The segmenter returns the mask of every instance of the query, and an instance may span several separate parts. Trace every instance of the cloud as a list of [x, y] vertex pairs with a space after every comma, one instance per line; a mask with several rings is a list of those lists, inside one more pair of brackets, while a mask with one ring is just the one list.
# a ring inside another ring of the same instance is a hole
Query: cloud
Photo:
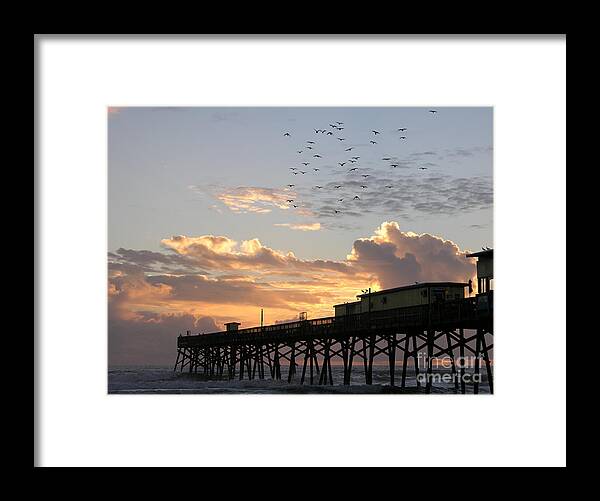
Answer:
[[184, 272], [191, 269], [193, 264], [189, 259], [182, 255], [167, 254], [158, 252], [143, 250], [135, 250], [120, 248], [113, 253], [109, 253], [109, 259], [112, 266], [112, 270], [116, 270], [120, 267], [124, 270], [128, 269], [132, 265], [137, 267], [139, 272], [146, 271], [152, 272], [169, 270], [171, 272]]
[[161, 244], [176, 251], [179, 255], [187, 255], [195, 249], [204, 248], [218, 254], [224, 254], [231, 253], [237, 245], [235, 241], [223, 236], [204, 235], [199, 237], [174, 236], [169, 239], [165, 239], [161, 240]]
[[[401, 175], [396, 174], [398, 168], [389, 168], [387, 173], [364, 167], [361, 172], [368, 174], [368, 179], [354, 173], [347, 173], [342, 181], [333, 181], [326, 184], [322, 193], [316, 194], [309, 190], [297, 189], [297, 195], [311, 211], [314, 217], [327, 220], [339, 220], [342, 216], [359, 217], [369, 214], [393, 214], [397, 217], [408, 219], [418, 213], [450, 216], [456, 214], [462, 214], [492, 207], [493, 200], [492, 177], [478, 176], [466, 178], [449, 176], [445, 174], [426, 171]], [[335, 210], [341, 211], [336, 215]]]
[[285, 308], [293, 304], [313, 305], [318, 302], [312, 294], [300, 286], [295, 289], [285, 287], [285, 282], [282, 287], [276, 282], [268, 283], [253, 281], [246, 279], [225, 279], [211, 278], [201, 275], [185, 275], [181, 276], [163, 275], [153, 275], [146, 279], [151, 286], [166, 287], [169, 292], [169, 302], [192, 302], [204, 304], [220, 304], [259, 305], [276, 308]]
[[182, 331], [205, 332], [221, 330], [224, 322], [236, 320], [249, 327], [258, 323], [260, 309], [264, 307], [270, 323], [297, 317], [298, 312], [305, 311], [313, 318], [332, 315], [332, 305], [353, 300], [360, 289], [370, 286], [377, 290], [428, 281], [467, 281], [475, 276], [475, 264], [457, 244], [440, 236], [402, 231], [397, 222], [382, 222], [371, 236], [354, 240], [347, 256], [338, 260], [300, 259], [291, 251], [284, 252], [269, 248], [256, 238], [239, 242], [225, 236], [203, 235], [194, 237], [176, 236], [161, 240], [165, 252], [124, 249], [109, 253], [109, 295], [110, 363], [162, 363], [166, 352], [171, 363], [174, 355], [174, 336]]
[[285, 227], [289, 228], [293, 230], [306, 231], [317, 231], [321, 229], [321, 223], [275, 223], [274, 226], [281, 227]]
[[174, 355], [176, 351], [176, 339], [179, 334], [183, 334], [187, 331], [196, 332], [213, 332], [218, 330], [218, 326], [211, 317], [201, 316], [197, 317], [190, 314], [165, 314], [150, 312], [138, 312], [134, 318], [124, 318], [109, 308], [108, 333], [108, 357], [110, 366], [123, 365], [170, 365], [174, 363]]
[[250, 213], [265, 214], [270, 212], [275, 208], [283, 210], [288, 210], [290, 206], [287, 200], [293, 197], [293, 192], [283, 189], [279, 190], [277, 189], [261, 187], [247, 187], [225, 188], [218, 186], [198, 186], [192, 185], [189, 188], [198, 193], [207, 193], [221, 202], [230, 210], [237, 213]]
[[453, 242], [428, 233], [419, 234], [401, 231], [397, 222], [383, 222], [372, 237], [355, 241], [351, 253], [346, 257], [357, 269], [373, 273], [377, 278], [382, 288], [390, 288], [415, 282], [436, 281], [449, 281], [466, 282], [475, 275], [474, 259], [466, 259], [467, 251], [463, 251]]
[[[338, 227], [338, 223], [370, 214], [393, 214], [397, 218], [412, 219], [417, 213], [450, 216], [491, 208], [493, 202], [492, 176], [457, 177], [440, 171], [437, 163], [428, 160], [438, 154], [430, 150], [412, 154], [402, 161], [394, 157], [383, 168], [360, 167], [360, 171], [339, 170], [333, 167], [321, 175], [319, 182], [323, 189], [316, 190], [313, 184], [296, 186], [292, 189], [277, 189], [261, 187], [248, 187], [226, 188], [219, 186], [190, 186], [195, 192], [207, 194], [218, 200], [232, 212], [241, 213], [268, 214], [275, 209], [289, 211], [298, 216], [320, 220], [322, 228]], [[423, 166], [430, 170], [417, 170]]]
[[164, 311], [170, 299], [172, 289], [162, 284], [150, 284], [147, 276], [139, 271], [109, 273], [108, 302], [108, 358], [109, 366], [120, 365], [168, 365], [173, 363], [173, 355], [176, 350], [176, 336], [187, 331], [198, 332], [213, 332], [219, 329], [213, 318], [198, 311], [182, 311]]
[[[121, 249], [109, 255], [110, 276], [115, 293], [121, 291], [126, 280], [129, 294], [137, 294], [163, 301], [166, 294], [171, 300], [215, 302], [213, 298], [226, 298], [228, 302], [252, 303], [256, 298], [275, 306], [293, 303], [319, 303], [318, 299], [305, 296], [302, 286], [310, 288], [319, 284], [338, 283], [353, 284], [373, 280], [385, 287], [393, 287], [419, 281], [465, 281], [474, 275], [474, 262], [466, 258], [467, 250], [461, 250], [457, 244], [441, 237], [425, 233], [421, 234], [401, 230], [397, 222], [384, 222], [377, 228], [372, 236], [358, 239], [353, 244], [349, 254], [343, 260], [300, 259], [291, 251], [283, 252], [265, 246], [257, 238], [239, 242], [224, 236], [204, 235], [199, 237], [175, 236], [161, 241], [167, 252], [159, 253]], [[294, 283], [290, 282], [293, 277], [299, 278]]]
[[437, 152], [429, 150], [430, 151], [415, 152], [410, 154], [409, 156], [410, 158], [419, 159], [426, 157], [438, 156], [439, 155]]
[[256, 238], [244, 241], [241, 244], [224, 236], [205, 235], [200, 237], [174, 236], [168, 239], [161, 240], [161, 244], [168, 249], [173, 250], [179, 254], [185, 256], [202, 269], [222, 270], [240, 270], [283, 273], [298, 271], [306, 273], [310, 272], [348, 274], [353, 272], [347, 263], [330, 260], [303, 260], [298, 258], [290, 251], [284, 253], [265, 246]]
[[492, 152], [492, 147], [490, 146], [482, 147], [484, 146], [477, 146], [475, 147], [465, 147], [445, 150], [444, 155], [448, 157], [471, 157], [477, 154], [487, 154]]

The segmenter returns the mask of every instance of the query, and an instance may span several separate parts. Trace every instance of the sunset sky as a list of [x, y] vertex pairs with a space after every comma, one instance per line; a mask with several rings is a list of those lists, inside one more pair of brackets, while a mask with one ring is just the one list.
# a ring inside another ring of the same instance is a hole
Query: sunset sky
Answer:
[[175, 339], [181, 331], [209, 332], [223, 329], [223, 322], [240, 321], [243, 328], [257, 325], [264, 307], [266, 323], [295, 319], [302, 310], [311, 318], [333, 315], [333, 304], [353, 300], [360, 289], [371, 286], [376, 290], [424, 281], [466, 281], [475, 275], [474, 263], [464, 253], [492, 245], [492, 108], [429, 108], [108, 108], [108, 158], [109, 364], [168, 364], [174, 361]]

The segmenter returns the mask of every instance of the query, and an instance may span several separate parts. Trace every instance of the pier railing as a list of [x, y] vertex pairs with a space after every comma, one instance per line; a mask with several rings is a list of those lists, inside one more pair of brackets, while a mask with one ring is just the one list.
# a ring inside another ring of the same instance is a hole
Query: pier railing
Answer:
[[388, 330], [426, 329], [430, 328], [435, 329], [450, 326], [476, 327], [480, 323], [492, 319], [492, 293], [470, 298], [440, 302], [430, 304], [339, 316], [334, 316], [241, 329], [234, 331], [224, 331], [200, 335], [180, 336], [178, 340], [178, 347], [187, 347], [212, 346], [242, 342], [259, 342], [274, 339], [284, 339], [289, 336], [308, 338], [315, 336], [340, 335], [361, 332]]

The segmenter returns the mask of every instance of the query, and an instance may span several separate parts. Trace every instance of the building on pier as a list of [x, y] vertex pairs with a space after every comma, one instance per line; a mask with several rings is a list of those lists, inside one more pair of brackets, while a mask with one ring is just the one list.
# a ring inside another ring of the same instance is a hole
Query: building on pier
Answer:
[[358, 301], [334, 305], [335, 316], [348, 315], [393, 309], [397, 308], [432, 304], [444, 301], [464, 299], [465, 295], [465, 289], [469, 283], [455, 282], [425, 282], [378, 291], [365, 293], [357, 295]]
[[478, 294], [486, 294], [493, 290], [493, 249], [489, 249], [478, 252], [469, 254], [465, 257], [472, 258], [477, 258], [477, 290]]
[[472, 258], [477, 258], [477, 293], [476, 302], [478, 310], [489, 310], [493, 309], [493, 249], [486, 249], [479, 252], [469, 254], [465, 257]]

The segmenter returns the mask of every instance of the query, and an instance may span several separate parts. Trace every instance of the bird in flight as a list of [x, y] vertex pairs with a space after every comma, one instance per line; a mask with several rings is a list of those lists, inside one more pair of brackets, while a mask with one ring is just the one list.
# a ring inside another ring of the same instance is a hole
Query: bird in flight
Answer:
[[342, 202], [343, 201], [343, 197], [342, 199], [339, 199], [338, 202]]
[[367, 186], [363, 185], [361, 185], [362, 190], [363, 189], [367, 189]]
[[302, 164], [306, 166], [310, 164], [310, 162], [303, 162]]
[[311, 150], [314, 148], [312, 146], [307, 146], [306, 148]]
[[298, 208], [298, 206], [297, 205], [293, 205], [294, 208]]
[[365, 174], [361, 176], [364, 178], [366, 178], [370, 176], [371, 175]]
[[338, 140], [343, 141], [346, 139], [344, 138], [338, 138]]
[[339, 164], [342, 168], [344, 166], [346, 162], [340, 162]]
[[288, 136], [289, 138], [290, 134], [291, 133], [287, 132], [282, 135], [287, 136]]
[[394, 186], [390, 185], [386, 185], [386, 188], [391, 188]]
[[339, 125], [343, 125], [345, 123], [341, 122], [335, 122]]
[[398, 167], [399, 164], [390, 164], [391, 167], [394, 168]]
[[356, 200], [360, 200], [360, 197], [356, 196], [352, 199]]
[[305, 171], [298, 171], [302, 174], [305, 174], [307, 172]]
[[314, 154], [313, 157], [320, 158], [321, 158], [321, 155], [317, 154]]
[[298, 150], [297, 153], [300, 154], [304, 151], [301, 150]]
[[392, 159], [388, 157], [384, 157], [384, 158], [381, 159], [385, 161], [391, 160]]
[[370, 143], [373, 144], [377, 144], [377, 142], [373, 140], [371, 140]]
[[344, 151], [352, 151], [353, 147], [349, 147], [351, 148], [348, 148]]
[[406, 138], [406, 136], [402, 136], [398, 139], [405, 140]]
[[403, 132], [407, 130], [407, 128], [399, 128], [398, 131]]
[[380, 133], [379, 131], [373, 130], [372, 129], [372, 134], [373, 132], [375, 136], [376, 135]]
[[291, 172], [295, 175], [298, 175], [300, 173], [296, 171]]
[[316, 189], [322, 189], [322, 186], [315, 186]]
[[427, 170], [427, 167], [419, 167], [419, 170]]
[[314, 168], [313, 170], [316, 172], [320, 170], [319, 168]]
[[356, 160], [351, 159], [347, 161], [351, 162], [349, 163], [356, 163]]
[[433, 114], [437, 113], [437, 111], [435, 110], [429, 110], [429, 112]]
[[348, 173], [349, 172], [355, 171], [359, 168], [354, 167], [356, 168], [353, 168], [349, 169]]
[[287, 202], [289, 203], [291, 203], [295, 200], [291, 199], [288, 199]]
[[337, 189], [341, 188], [341, 185], [335, 185], [334, 188]]
[[296, 185], [291, 184], [286, 185], [290, 188], [292, 188]]
[[338, 210], [334, 210], [334, 211], [336, 214], [341, 212]]
[[293, 170], [297, 170], [297, 168], [293, 167], [291, 167], [290, 170], [295, 171]]
[[325, 134], [329, 135], [333, 135], [334, 134], [330, 131], [329, 131]]
[[361, 157], [358, 156], [354, 156], [356, 157], [352, 157], [352, 159], [357, 160]]
[[315, 144], [315, 142], [313, 141], [305, 141], [309, 144]]

